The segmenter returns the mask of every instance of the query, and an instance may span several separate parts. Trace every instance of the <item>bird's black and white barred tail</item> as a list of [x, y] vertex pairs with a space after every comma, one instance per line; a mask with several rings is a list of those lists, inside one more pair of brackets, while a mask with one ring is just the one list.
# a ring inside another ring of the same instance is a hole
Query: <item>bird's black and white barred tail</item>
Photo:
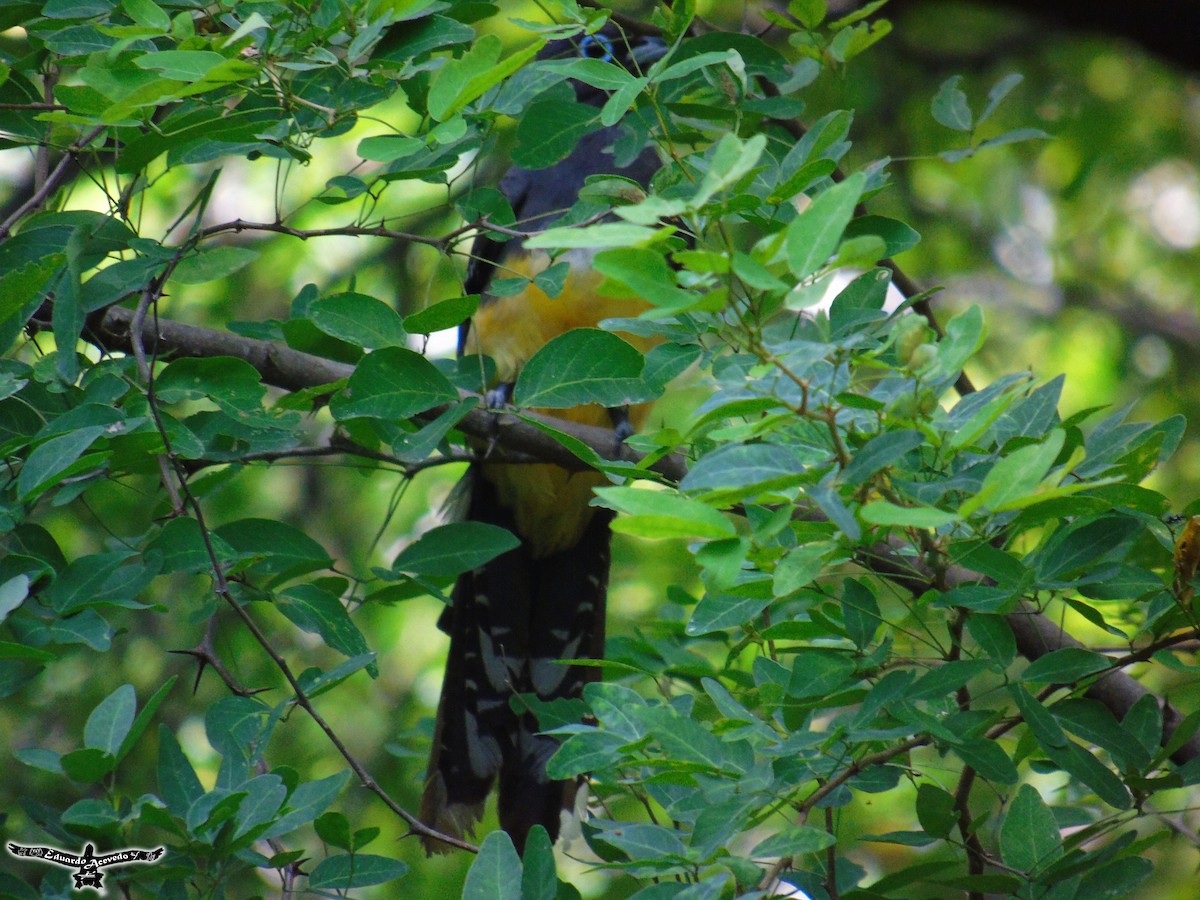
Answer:
[[[579, 781], [551, 781], [544, 766], [559, 744], [541, 733], [539, 724], [520, 697], [530, 694], [544, 701], [578, 697], [585, 683], [600, 677], [597, 667], [562, 664], [563, 659], [602, 659], [603, 653], [606, 592], [609, 562], [611, 512], [596, 508], [579, 542], [570, 549], [535, 559], [526, 547], [517, 548], [460, 577], [439, 625], [450, 634], [451, 643], [421, 810], [421, 821], [458, 838], [469, 832], [482, 815], [487, 796], [497, 780], [499, 825], [510, 835], [519, 853], [532, 826], [542, 824], [554, 841], [562, 814], [574, 810]], [[494, 486], [478, 471], [472, 477], [468, 519], [515, 530], [512, 513], [500, 504]], [[422, 840], [428, 852], [447, 852], [451, 846], [428, 837]]]

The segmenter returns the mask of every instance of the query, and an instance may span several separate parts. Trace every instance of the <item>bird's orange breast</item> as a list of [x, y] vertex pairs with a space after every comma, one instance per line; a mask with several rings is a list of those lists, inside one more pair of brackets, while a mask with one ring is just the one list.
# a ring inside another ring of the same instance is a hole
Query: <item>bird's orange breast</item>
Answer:
[[[512, 296], [487, 299], [474, 315], [464, 351], [490, 356], [496, 364], [498, 382], [514, 382], [527, 361], [551, 340], [575, 328], [595, 328], [603, 319], [635, 317], [649, 307], [643, 300], [600, 296], [595, 291], [602, 277], [591, 269], [587, 251], [574, 253], [569, 273], [559, 294], [552, 298], [531, 281], [524, 290]], [[551, 464], [489, 464], [483, 465], [484, 476], [496, 486], [501, 502], [514, 513], [518, 533], [538, 558], [575, 546], [591, 519], [593, 509], [589, 504], [594, 488], [604, 483], [604, 476], [593, 471], [571, 472]], [[594, 403], [570, 409], [537, 409], [533, 411], [582, 424], [609, 428], [612, 422], [606, 409]], [[551, 262], [545, 254], [517, 252], [503, 265], [502, 275], [532, 278]], [[630, 423], [639, 428], [648, 412], [648, 404], [630, 408]], [[626, 334], [620, 335], [644, 353], [655, 342]]]

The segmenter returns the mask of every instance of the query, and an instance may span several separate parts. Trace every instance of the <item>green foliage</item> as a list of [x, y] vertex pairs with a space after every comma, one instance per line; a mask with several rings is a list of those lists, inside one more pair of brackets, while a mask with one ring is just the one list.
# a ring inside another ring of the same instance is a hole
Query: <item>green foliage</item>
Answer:
[[[653, 401], [687, 371], [704, 399], [630, 443], [638, 459], [607, 463], [611, 448], [539, 419], [538, 429], [611, 477], [594, 502], [618, 513], [613, 528], [682, 563], [662, 575], [645, 628], [613, 628], [602, 681], [584, 691], [589, 719], [531, 705], [563, 744], [548, 766], [553, 778], [588, 776], [604, 810], [581, 823], [586, 858], [639, 898], [761, 896], [787, 881], [813, 897], [945, 896], [952, 891], [1063, 898], [1130, 895], [1153, 874], [1147, 849], [1168, 831], [1157, 816], [1200, 783], [1192, 717], [1166, 716], [1150, 689], [1196, 685], [1193, 527], [1163, 518], [1173, 504], [1154, 476], [1184, 438], [1179, 416], [1150, 425], [1096, 408], [1060, 415], [1062, 382], [1005, 374], [970, 392], [960, 376], [987, 346], [984, 312], [967, 304], [941, 326], [888, 304], [892, 256], [915, 248], [922, 236], [900, 219], [862, 212], [890, 187], [888, 163], [850, 156], [853, 113], [833, 105], [800, 134], [788, 129], [826, 69], [841, 71], [891, 31], [874, 4], [833, 23], [823, 0], [763, 12], [784, 35], [776, 45], [745, 33], [688, 34], [692, 3], [654, 14], [672, 49], [641, 74], [595, 59], [536, 59], [545, 41], [597, 30], [605, 12], [551, 3], [555, 23], [508, 22], [489, 4], [239, 4], [206, 13], [189, 4], [131, 0], [17, 5], [4, 18], [25, 32], [6, 52], [0, 114], [4, 146], [34, 151], [45, 189], [10, 211], [0, 255], [0, 440], [9, 474], [0, 489], [0, 694], [30, 711], [38, 727], [12, 731], [10, 764], [21, 769], [6, 836], [24, 843], [167, 847], [160, 863], [113, 873], [131, 895], [220, 896], [277, 890], [420, 892], [424, 870], [377, 836], [404, 834], [424, 748], [413, 670], [396, 675], [427, 637], [383, 635], [398, 602], [445, 592], [453, 578], [515, 547], [513, 535], [488, 525], [421, 520], [439, 498], [422, 473], [507, 440], [472, 424], [495, 364], [475, 357], [429, 360], [417, 338], [462, 324], [479, 304], [460, 288], [418, 312], [353, 270], [338, 284], [304, 287], [283, 309], [240, 302], [274, 279], [279, 239], [382, 238], [464, 255], [476, 229], [502, 241], [520, 226], [476, 162], [515, 118], [514, 160], [536, 170], [563, 160], [586, 132], [619, 123], [618, 161], [655, 142], [665, 162], [648, 192], [620, 179], [594, 179], [574, 210], [525, 244], [560, 256], [533, 281], [556, 297], [577, 247], [592, 251], [602, 294], [646, 301], [646, 313], [551, 339], [519, 374], [513, 403], [547, 409]], [[520, 860], [506, 834], [489, 832], [451, 895], [530, 900], [579, 896], [537, 829]], [[221, 211], [214, 197], [226, 167], [266, 160], [278, 177], [329, 157], [343, 167], [293, 205], [276, 196], [269, 221]], [[946, 162], [1043, 134], [1027, 127], [980, 135], [1022, 79], [1003, 76], [976, 115], [957, 75], [935, 92], [931, 119], [967, 137], [968, 146], [935, 151]], [[262, 464], [337, 454], [356, 495], [387, 495], [367, 520], [314, 487], [279, 489]], [[407, 194], [437, 198], [425, 231], [398, 231], [388, 204]], [[185, 697], [166, 668], [190, 660], [211, 670], [200, 695]], [[569, 101], [568, 77], [611, 93], [601, 109]], [[15, 891], [57, 891], [61, 874], [29, 867]], [[170, 331], [160, 322], [199, 310], [210, 328]], [[68, 180], [73, 158], [89, 173], [93, 195]], [[71, 677], [81, 693], [66, 704], [54, 681]]]

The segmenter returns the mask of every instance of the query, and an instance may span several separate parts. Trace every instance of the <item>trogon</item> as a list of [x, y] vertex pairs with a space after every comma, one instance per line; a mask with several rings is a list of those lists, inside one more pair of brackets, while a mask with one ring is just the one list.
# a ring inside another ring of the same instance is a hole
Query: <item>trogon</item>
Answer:
[[[593, 490], [603, 479], [595, 472], [571, 472], [551, 464], [506, 463], [486, 460], [472, 464], [467, 474], [466, 518], [507, 528], [520, 539], [520, 546], [459, 577], [439, 625], [451, 639], [421, 809], [421, 821], [457, 838], [469, 833], [480, 818], [493, 784], [497, 782], [499, 823], [522, 852], [529, 830], [539, 823], [556, 840], [562, 813], [573, 811], [580, 783], [550, 781], [544, 767], [558, 743], [539, 732], [538, 722], [518, 698], [531, 694], [544, 701], [579, 697], [585, 683], [598, 677], [597, 667], [560, 664], [560, 660], [603, 658], [611, 512], [590, 505]], [[474, 242], [465, 285], [467, 292], [481, 295], [481, 305], [460, 336], [460, 352], [490, 356], [496, 363], [496, 381], [489, 393], [490, 406], [503, 404], [524, 364], [548, 341], [576, 327], [595, 327], [602, 319], [638, 315], [645, 307], [640, 301], [602, 297], [594, 291], [601, 279], [590, 267], [594, 251], [574, 250], [564, 256], [571, 266], [559, 293], [550, 297], [532, 282], [516, 295], [494, 296], [487, 292], [494, 275], [532, 277], [552, 263], [545, 253], [527, 250], [519, 238], [505, 240], [482, 233]], [[619, 175], [646, 187], [661, 163], [654, 148], [646, 148], [627, 165], [617, 165], [612, 148], [623, 132], [615, 125], [587, 133], [565, 160], [536, 172], [514, 166], [501, 178], [500, 189], [516, 214], [516, 228], [526, 233], [545, 229], [575, 204], [585, 180], [592, 175]], [[546, 44], [540, 58], [582, 55], [610, 60], [638, 74], [666, 52], [657, 38], [627, 38], [608, 25], [594, 35]], [[638, 424], [639, 410], [611, 410], [592, 405], [546, 413], [577, 422], [614, 427], [619, 436]], [[599, 108], [609, 96], [601, 90], [572, 81], [577, 101]], [[436, 839], [423, 839], [427, 852], [444, 852], [453, 848]]]

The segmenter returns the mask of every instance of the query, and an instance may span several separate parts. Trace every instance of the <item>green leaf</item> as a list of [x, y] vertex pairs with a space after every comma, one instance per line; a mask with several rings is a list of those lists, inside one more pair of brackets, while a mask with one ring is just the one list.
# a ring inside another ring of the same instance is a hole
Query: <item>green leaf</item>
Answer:
[[644, 359], [636, 349], [616, 335], [593, 328], [577, 328], [555, 338], [542, 347], [525, 365], [517, 379], [513, 394], [514, 403], [522, 407], [567, 408], [594, 402], [605, 407], [619, 407], [652, 399], [657, 392], [647, 385], [642, 377]]
[[773, 591], [777, 597], [786, 597], [811, 583], [821, 572], [827, 559], [835, 549], [835, 545], [830, 542], [814, 542], [801, 545], [790, 550], [777, 564], [773, 577]]
[[1139, 893], [1136, 889], [1153, 874], [1155, 866], [1151, 859], [1136, 857], [1122, 857], [1087, 870], [1079, 884], [1076, 896], [1090, 900], [1117, 900], [1133, 896], [1148, 896], [1145, 892]]
[[934, 381], [956, 377], [970, 357], [981, 347], [985, 336], [984, 320], [982, 312], [978, 306], [973, 305], [950, 320], [945, 327], [945, 336], [938, 344], [938, 356], [933, 368], [925, 374], [927, 378]]
[[[528, 249], [576, 249], [625, 248], [633, 245], [648, 244], [670, 233], [669, 229], [655, 228], [624, 222], [602, 222], [586, 226], [566, 226], [551, 228], [525, 239], [524, 247]], [[599, 271], [598, 259], [592, 262]]]
[[169, 810], [177, 817], [184, 818], [191, 805], [204, 794], [204, 790], [194, 770], [182, 750], [173, 732], [164, 724], [159, 725], [159, 753], [157, 767], [159, 794]]
[[429, 113], [438, 122], [444, 121], [523, 66], [537, 54], [546, 41], [541, 39], [501, 61], [502, 41], [495, 34], [485, 34], [458, 59], [449, 59], [435, 74], [430, 84], [427, 102]]
[[257, 518], [247, 518], [228, 523], [215, 529], [214, 533], [229, 545], [238, 559], [255, 561], [261, 571], [272, 573], [288, 573], [294, 575], [327, 567], [333, 562], [322, 546], [299, 529], [280, 521]]
[[[709, 156], [709, 165], [691, 201], [693, 207], [701, 207], [718, 193], [733, 186], [755, 167], [761, 157], [766, 145], [766, 135], [760, 133], [742, 142], [735, 134], [726, 132], [713, 148]], [[722, 57], [726, 54], [713, 54]]]
[[266, 388], [258, 371], [246, 361], [236, 357], [219, 356], [206, 358], [187, 358], [175, 360], [168, 364], [154, 381], [157, 398], [168, 403], [182, 400], [211, 399], [224, 409], [233, 413], [261, 411]]
[[204, 249], [184, 257], [172, 272], [172, 279], [183, 284], [200, 284], [227, 277], [257, 259], [259, 255], [258, 251], [243, 247], [227, 246], [218, 246]]
[[866, 186], [866, 176], [860, 171], [824, 191], [798, 216], [789, 224], [786, 234], [787, 263], [796, 279], [804, 279], [811, 275], [833, 255], [854, 213], [855, 208]]
[[[282, 591], [276, 599], [276, 608], [296, 626], [309, 633], [320, 635], [326, 645], [348, 657], [353, 657], [370, 652], [363, 634], [354, 623], [339, 597], [313, 583], [294, 585]], [[367, 668], [372, 677], [378, 677], [378, 666], [373, 663]]]
[[136, 694], [132, 685], [126, 684], [116, 689], [97, 705], [87, 719], [84, 730], [84, 747], [99, 749], [116, 757], [133, 723], [136, 705]]
[[393, 420], [405, 419], [436, 406], [458, 400], [458, 394], [454, 387], [434, 365], [418, 353], [404, 348], [392, 347], [370, 352], [358, 365], [349, 379], [345, 389], [331, 399], [330, 408], [336, 419], [365, 417]]
[[61, 615], [69, 615], [94, 603], [105, 591], [105, 586], [131, 555], [128, 551], [119, 551], [82, 557], [74, 561], [58, 575], [46, 596], [52, 608]]
[[429, 15], [431, 3], [417, 2], [396, 11], [404, 26], [391, 29], [387, 40], [373, 59], [408, 64], [417, 57], [430, 51], [442, 47], [468, 43], [476, 36], [474, 30], [467, 25], [448, 17], [439, 15]]
[[426, 335], [459, 325], [475, 314], [479, 304], [479, 295], [468, 295], [437, 302], [422, 310], [404, 318], [403, 327], [408, 333]]
[[1056, 765], [1070, 775], [1074, 781], [1091, 789], [1102, 801], [1118, 809], [1125, 809], [1131, 807], [1131, 798], [1128, 790], [1120, 778], [1089, 751], [1069, 740], [1064, 747], [1046, 747], [1047, 754]]
[[[887, 317], [883, 310], [891, 280], [891, 272], [884, 267], [875, 267], [857, 276], [835, 297], [830, 307], [829, 316], [832, 335], [835, 339], [845, 338], [859, 331], [865, 323], [880, 321]], [[867, 242], [871, 254], [865, 262], [873, 264], [884, 251], [874, 236], [853, 239]], [[840, 251], [836, 265], [856, 264], [844, 260]], [[848, 240], [842, 246], [843, 251], [851, 248]]]
[[1060, 428], [1053, 430], [1043, 442], [1022, 447], [1002, 458], [989, 470], [977, 494], [969, 498], [960, 506], [959, 515], [968, 517], [984, 506], [996, 512], [1023, 507], [1040, 499], [1035, 493], [1057, 458], [1065, 442], [1066, 432]]
[[980, 150], [1009, 144], [1041, 139], [1050, 140], [1054, 136], [1042, 130], [1034, 128], [1018, 128], [1006, 132], [999, 136], [982, 141], [978, 146]]
[[431, 456], [467, 413], [481, 404], [477, 397], [465, 397], [460, 402], [450, 405], [434, 419], [424, 424], [414, 432], [405, 431], [398, 434], [393, 443], [393, 452], [399, 458], [407, 462], [419, 462]]
[[0, 660], [29, 660], [40, 663], [49, 662], [57, 658], [56, 654], [19, 643], [0, 641]]
[[1029, 872], [1061, 855], [1060, 834], [1052, 813], [1045, 804], [1037, 790], [1029, 785], [1021, 785], [1009, 807], [1000, 828], [1000, 848], [1002, 859], [1006, 864], [1022, 871]]
[[946, 697], [983, 672], [989, 667], [985, 660], [954, 660], [933, 668], [920, 677], [906, 692], [906, 698], [910, 700], [932, 700]]
[[[662, 311], [675, 312], [691, 308], [700, 298], [696, 295], [677, 286], [674, 272], [670, 269], [664, 256], [658, 251], [646, 248], [625, 247], [620, 249], [604, 250], [596, 254], [592, 264], [598, 272], [627, 288]], [[620, 227], [638, 228], [642, 226], [625, 226]]]
[[522, 863], [508, 834], [500, 829], [487, 835], [470, 867], [463, 886], [462, 900], [522, 900]]
[[30, 497], [51, 485], [53, 478], [62, 474], [80, 458], [105, 431], [104, 426], [90, 426], [52, 438], [36, 447], [26, 460], [17, 478], [17, 493], [23, 499]]
[[349, 779], [349, 771], [344, 771], [320, 780], [301, 784], [292, 792], [285, 805], [288, 811], [271, 825], [260, 837], [265, 840], [282, 835], [309, 824], [329, 806], [341, 791]]
[[836, 492], [829, 483], [830, 479], [826, 478], [823, 482], [816, 485], [810, 485], [806, 490], [807, 497], [815, 503], [821, 510], [846, 536], [855, 541], [860, 539], [862, 532], [856, 517], [849, 510]]
[[515, 164], [531, 170], [544, 169], [566, 158], [575, 148], [583, 136], [601, 127], [598, 109], [587, 104], [549, 100], [532, 103], [521, 116], [516, 133], [518, 144], [512, 151], [512, 159]]
[[1117, 515], [1094, 519], [1079, 520], [1056, 531], [1035, 554], [1036, 566], [1041, 579], [1062, 579], [1070, 577], [1085, 567], [1096, 566], [1100, 561], [1114, 556], [1122, 557], [1130, 543], [1141, 533], [1144, 527], [1140, 521], [1130, 516]]
[[717, 492], [728, 502], [752, 494], [779, 490], [798, 483], [805, 477], [806, 460], [797, 450], [789, 446], [765, 443], [748, 444], [727, 444], [702, 457], [693, 465], [680, 483], [681, 490]]
[[63, 812], [61, 819], [63, 825], [70, 826], [81, 832], [97, 831], [114, 833], [121, 822], [121, 816], [110, 801], [89, 798], [76, 802]]
[[757, 617], [772, 601], [772, 597], [743, 597], [719, 593], [706, 593], [694, 609], [685, 630], [688, 635], [697, 636], [711, 633], [730, 628], [739, 628]]
[[235, 841], [254, 829], [273, 819], [282, 805], [287, 795], [287, 786], [278, 774], [262, 774], [251, 779], [240, 787], [247, 793], [239, 806], [235, 817], [236, 827], [234, 834]]
[[521, 900], [556, 900], [559, 888], [553, 848], [546, 829], [540, 825], [535, 825], [528, 833], [522, 859], [523, 866], [521, 890]]
[[692, 537], [714, 539], [733, 537], [737, 532], [729, 519], [716, 509], [673, 492], [627, 487], [609, 487], [596, 489], [596, 504], [626, 514], [613, 523], [614, 530], [646, 537], [666, 538], [673, 537]]
[[547, 763], [546, 770], [549, 778], [565, 780], [586, 772], [600, 771], [612, 766], [620, 756], [620, 750], [627, 742], [626, 738], [609, 732], [592, 729], [574, 734], [567, 738]]
[[55, 621], [48, 630], [48, 637], [51, 642], [62, 644], [81, 643], [95, 650], [103, 652], [111, 648], [112, 631], [107, 622], [93, 609], [84, 609], [80, 612]]
[[217, 787], [200, 798], [189, 808], [185, 820], [188, 830], [194, 834], [212, 833], [235, 816], [241, 803], [245, 799], [246, 793], [242, 791], [232, 791], [225, 788]]
[[[643, 371], [643, 379], [658, 392], [664, 389], [675, 378], [683, 373], [704, 354], [700, 347], [669, 343], [663, 343], [653, 347], [645, 354], [645, 365]], [[612, 320], [605, 320], [601, 323], [606, 329]]]
[[[36, 311], [41, 302], [44, 291], [51, 286], [50, 282], [67, 262], [65, 253], [49, 253], [36, 260], [6, 261], [9, 267], [0, 277], [0, 351], [6, 351], [25, 326], [27, 321]], [[18, 240], [22, 235], [7, 240]]]
[[950, 744], [950, 749], [967, 765], [975, 769], [980, 776], [990, 781], [1008, 785], [1015, 784], [1019, 776], [1018, 770], [1010, 757], [997, 742], [983, 739], [967, 739], [960, 742]]
[[165, 33], [171, 29], [171, 19], [167, 13], [151, 0], [121, 0], [121, 5], [137, 25], [154, 29], [161, 33]]
[[898, 220], [878, 215], [868, 215], [854, 219], [847, 225], [844, 235], [846, 239], [870, 235], [878, 236], [884, 241], [886, 257], [891, 257], [910, 249], [920, 241], [920, 235], [907, 224]]
[[1070, 698], [1054, 704], [1050, 711], [1062, 726], [1088, 743], [1107, 751], [1121, 768], [1143, 768], [1149, 764], [1157, 744], [1152, 748], [1143, 747], [1139, 740], [1130, 740], [1129, 735], [1107, 707], [1094, 700], [1079, 698]]
[[[652, 71], [652, 80], [657, 83], [665, 82], [682, 78], [702, 69], [717, 65], [722, 65], [739, 61], [738, 55], [728, 50], [710, 51], [686, 57], [676, 56], [676, 61], [660, 69], [657, 64]], [[668, 62], [665, 56], [660, 64]]]
[[965, 93], [958, 87], [962, 80], [962, 75], [955, 75], [945, 81], [941, 86], [931, 105], [932, 114], [935, 120], [946, 127], [960, 131], [969, 132], [974, 128], [972, 116]]
[[827, 0], [790, 0], [787, 6], [788, 12], [795, 17], [805, 28], [810, 30], [814, 29], [823, 22], [828, 13], [828, 7]]
[[751, 857], [757, 859], [783, 857], [795, 857], [813, 853], [818, 853], [837, 843], [835, 836], [826, 831], [814, 827], [801, 825], [799, 826], [788, 826], [759, 842], [750, 853]]
[[179, 675], [172, 675], [151, 697], [137, 715], [115, 754], [118, 761], [125, 757], [148, 727], [155, 713], [170, 691]]
[[1054, 718], [1040, 701], [1030, 695], [1026, 689], [1019, 684], [1010, 684], [1007, 688], [1013, 697], [1027, 725], [1043, 748], [1065, 747], [1068, 743], [1068, 739]]
[[921, 432], [912, 430], [887, 431], [874, 437], [854, 453], [850, 462], [841, 473], [840, 480], [847, 485], [859, 485], [885, 467], [896, 464], [907, 454], [923, 444], [925, 439]]
[[649, 707], [647, 701], [629, 687], [609, 682], [593, 682], [585, 685], [583, 691], [584, 699], [599, 723], [604, 726], [605, 732], [619, 736], [628, 741], [639, 740], [644, 734], [643, 717], [634, 714]]
[[923, 528], [937, 528], [962, 520], [958, 514], [930, 507], [906, 507], [893, 504], [888, 501], [870, 501], [859, 509], [859, 514], [865, 522], [878, 525]]
[[646, 823], [604, 822], [598, 839], [622, 852], [629, 860], [659, 862], [670, 857], [681, 858], [686, 856], [686, 849], [677, 832], [663, 826]]
[[326, 857], [310, 872], [308, 885], [310, 890], [344, 890], [385, 883], [404, 876], [408, 870], [408, 865], [402, 861], [381, 856], [361, 854], [342, 854]]
[[297, 679], [302, 691], [311, 699], [333, 688], [360, 670], [373, 668], [376, 664], [376, 655], [373, 651], [347, 659], [326, 672], [315, 667], [305, 670]]
[[399, 316], [391, 307], [376, 298], [357, 293], [348, 292], [320, 298], [309, 305], [307, 314], [317, 326], [327, 334], [368, 350], [383, 347], [404, 347], [407, 336]]
[[1016, 657], [1016, 643], [1012, 629], [1003, 616], [978, 613], [967, 618], [967, 629], [982, 651], [1002, 669], [1011, 664]]
[[817, 648], [806, 648], [804, 652], [796, 654], [787, 689], [788, 696], [799, 698], [809, 698], [832, 694], [849, 686], [854, 680], [855, 665], [851, 654]]
[[1021, 680], [1028, 683], [1065, 684], [1073, 684], [1086, 676], [1110, 667], [1113, 661], [1106, 656], [1083, 648], [1067, 647], [1052, 651], [1040, 657], [1031, 663], [1022, 674]]
[[212, 70], [226, 61], [225, 57], [218, 53], [211, 51], [183, 50], [165, 50], [142, 55], [134, 58], [133, 63], [140, 68], [157, 71], [167, 78], [190, 83], [201, 80]]
[[94, 783], [108, 776], [115, 769], [116, 761], [112, 754], [98, 748], [84, 748], [64, 754], [61, 759], [62, 768], [69, 778], [82, 783]]
[[673, 761], [689, 763], [715, 770], [725, 770], [739, 768], [732, 753], [737, 744], [727, 744], [707, 730], [704, 726], [692, 719], [674, 715], [672, 710], [660, 707], [651, 711], [657, 722], [649, 733], [657, 740], [666, 756]]
[[65, 775], [61, 762], [60, 754], [52, 750], [41, 748], [15, 748], [13, 752], [14, 757], [26, 765], [57, 775]]
[[1013, 72], [1005, 76], [989, 90], [987, 102], [984, 109], [976, 121], [976, 127], [989, 118], [998, 106], [1009, 93], [1023, 81], [1024, 76], [1020, 73]]
[[426, 146], [425, 141], [417, 138], [393, 134], [388, 134], [367, 137], [360, 141], [357, 148], [357, 153], [361, 158], [371, 161], [386, 163], [412, 156]]
[[639, 77], [627, 83], [613, 92], [601, 110], [601, 123], [605, 126], [610, 126], [618, 123], [642, 92], [649, 84], [649, 79], [645, 77]]
[[[161, 572], [189, 572], [194, 573], [212, 571], [212, 562], [199, 523], [191, 518], [175, 518], [166, 522], [160, 533], [148, 542], [145, 549], [162, 554]], [[232, 557], [235, 552], [226, 542], [210, 534], [218, 559]]]
[[1164, 732], [1162, 711], [1153, 695], [1145, 694], [1133, 704], [1122, 721], [1122, 727], [1135, 738], [1137, 742], [1149, 756], [1158, 752]]
[[994, 587], [989, 584], [960, 584], [960, 586], [946, 590], [934, 602], [934, 606], [945, 608], [956, 606], [976, 612], [1009, 612], [1016, 603], [1016, 595], [1013, 588]]
[[957, 821], [957, 814], [954, 797], [946, 791], [931, 784], [923, 783], [918, 788], [916, 803], [916, 812], [920, 823], [925, 832], [939, 838], [948, 838]]
[[[740, 581], [751, 545], [749, 540], [742, 536], [709, 541], [695, 550], [695, 559], [703, 567], [705, 583], [709, 592], [717, 592], [731, 588]], [[759, 591], [754, 594], [765, 599], [765, 592]], [[748, 593], [742, 589], [739, 593]]]
[[855, 646], [861, 650], [866, 648], [872, 641], [882, 622], [880, 609], [873, 593], [860, 581], [853, 579], [845, 579], [843, 583], [842, 602], [842, 615], [846, 631]]
[[507, 529], [483, 522], [465, 521], [438, 526], [426, 532], [416, 541], [399, 552], [391, 566], [394, 571], [434, 577], [452, 577], [479, 567], [501, 555], [520, 546], [520, 540]]

